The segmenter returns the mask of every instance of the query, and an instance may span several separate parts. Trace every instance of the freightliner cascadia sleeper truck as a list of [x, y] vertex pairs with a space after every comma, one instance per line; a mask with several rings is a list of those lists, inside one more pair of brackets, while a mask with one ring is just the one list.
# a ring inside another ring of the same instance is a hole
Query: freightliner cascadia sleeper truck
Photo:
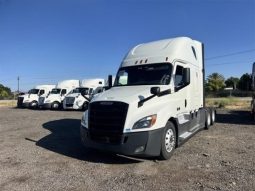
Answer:
[[67, 94], [68, 95], [74, 89], [80, 86], [80, 81], [78, 80], [63, 80], [65, 81], [60, 81], [56, 86], [56, 88], [52, 89], [52, 90], [49, 95], [45, 96], [40, 96], [39, 101], [39, 108], [55, 109], [59, 109], [62, 108], [63, 104], [63, 101]]
[[201, 129], [207, 128], [215, 122], [215, 110], [212, 108], [205, 108], [204, 85], [204, 60], [203, 45], [200, 41], [193, 40], [187, 37], [180, 37], [141, 44], [136, 46], [130, 50], [123, 60], [117, 73], [113, 87], [93, 98], [89, 104], [88, 110], [84, 112], [81, 122], [81, 138], [84, 146], [92, 148], [104, 150], [125, 155], [158, 156], [163, 159], [169, 159], [175, 148]]
[[54, 88], [55, 88], [55, 85], [38, 85], [33, 88], [34, 89], [29, 90], [29, 92], [23, 95], [18, 96], [17, 107], [22, 107], [37, 108], [38, 106], [39, 97], [48, 95], [50, 91]]
[[103, 87], [105, 82], [105, 80], [103, 79], [99, 79], [86, 79], [82, 80], [80, 85], [78, 88], [74, 89], [72, 93], [66, 96], [63, 102], [63, 107], [65, 110], [72, 109], [79, 110], [83, 110], [87, 109], [87, 108], [90, 98], [93, 94], [94, 90], [98, 88], [99, 87]]

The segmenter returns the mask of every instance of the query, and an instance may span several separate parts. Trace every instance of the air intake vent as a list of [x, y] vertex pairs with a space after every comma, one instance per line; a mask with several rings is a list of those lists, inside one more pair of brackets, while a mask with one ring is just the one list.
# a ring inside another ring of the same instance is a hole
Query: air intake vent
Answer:
[[115, 144], [119, 144], [123, 142], [124, 138], [122, 137], [123, 133], [123, 130], [127, 113], [128, 109], [128, 104], [121, 102], [116, 102], [107, 101], [103, 102], [94, 102], [89, 104], [89, 131], [91, 139], [95, 141]]

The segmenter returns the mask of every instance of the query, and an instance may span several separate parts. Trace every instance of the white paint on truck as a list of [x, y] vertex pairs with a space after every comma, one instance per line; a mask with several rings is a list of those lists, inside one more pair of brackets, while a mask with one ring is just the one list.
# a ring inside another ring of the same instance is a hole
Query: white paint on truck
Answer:
[[204, 93], [204, 62], [203, 43], [186, 37], [175, 38], [151, 42], [138, 45], [130, 50], [123, 60], [117, 73], [114, 85], [112, 88], [98, 95], [90, 102], [88, 111], [83, 114], [81, 125], [81, 137], [85, 146], [128, 155], [142, 155], [159, 156], [164, 159], [168, 159], [172, 154], [175, 147], [179, 145], [196, 132], [204, 127], [208, 128], [215, 120], [215, 112], [213, 109], [205, 108]]

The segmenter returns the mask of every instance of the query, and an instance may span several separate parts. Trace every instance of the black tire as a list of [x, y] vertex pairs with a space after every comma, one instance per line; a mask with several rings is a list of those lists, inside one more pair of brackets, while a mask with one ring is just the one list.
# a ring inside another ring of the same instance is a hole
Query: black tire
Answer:
[[82, 109], [84, 111], [86, 111], [88, 108], [88, 102], [84, 102]]
[[52, 103], [51, 108], [51, 109], [56, 110], [60, 109], [60, 103], [56, 101]]
[[162, 160], [166, 160], [170, 158], [172, 155], [176, 146], [176, 133], [174, 124], [171, 122], [167, 122], [167, 123], [164, 129], [164, 133], [162, 134], [161, 145], [160, 159]]
[[206, 109], [205, 122], [205, 128], [207, 131], [210, 127], [211, 123], [211, 113], [209, 108]]
[[29, 108], [32, 109], [36, 109], [38, 106], [38, 102], [37, 101], [33, 101], [29, 104]]

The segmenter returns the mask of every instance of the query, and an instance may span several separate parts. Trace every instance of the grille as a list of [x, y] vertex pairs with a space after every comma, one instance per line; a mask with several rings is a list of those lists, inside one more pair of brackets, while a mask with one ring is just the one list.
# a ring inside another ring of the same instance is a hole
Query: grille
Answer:
[[17, 104], [18, 107], [21, 107], [24, 99], [24, 97], [18, 97]]
[[44, 103], [45, 97], [39, 97], [39, 101], [38, 99], [39, 103], [39, 105], [42, 105]]
[[66, 105], [73, 105], [73, 104], [75, 100], [75, 98], [73, 97], [66, 97]]
[[94, 102], [89, 104], [89, 134], [92, 140], [94, 140], [100, 142], [110, 143], [117, 144], [123, 143], [124, 139], [123, 134], [123, 130], [127, 113], [128, 109], [128, 104], [121, 102], [113, 102], [107, 101], [109, 102]]

